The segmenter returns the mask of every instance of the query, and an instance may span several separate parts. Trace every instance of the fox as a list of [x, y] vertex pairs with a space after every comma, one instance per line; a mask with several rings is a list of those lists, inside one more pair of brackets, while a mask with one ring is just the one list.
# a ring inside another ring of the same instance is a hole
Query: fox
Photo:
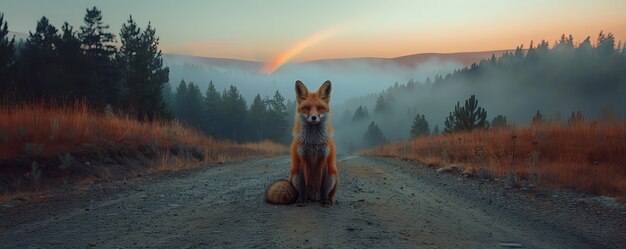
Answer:
[[336, 152], [330, 114], [330, 103], [331, 83], [328, 79], [320, 87], [317, 92], [310, 92], [301, 80], [297, 80], [295, 86], [296, 100], [297, 104], [290, 148], [290, 156], [291, 162], [289, 174], [289, 179], [278, 180], [270, 185], [266, 191], [266, 202], [274, 204], [294, 204], [299, 207], [306, 206], [308, 201], [319, 201], [322, 206], [331, 207], [335, 201], [338, 183], [338, 170], [336, 164]]

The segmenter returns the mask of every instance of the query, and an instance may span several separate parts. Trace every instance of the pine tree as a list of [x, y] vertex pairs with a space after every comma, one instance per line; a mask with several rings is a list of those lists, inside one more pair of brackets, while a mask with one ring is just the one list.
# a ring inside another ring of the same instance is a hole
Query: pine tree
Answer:
[[186, 108], [187, 108], [188, 117], [186, 121], [190, 125], [196, 128], [201, 129], [203, 125], [205, 111], [204, 110], [204, 101], [202, 93], [198, 86], [191, 81], [188, 85], [187, 104]]
[[80, 32], [77, 37], [81, 40], [81, 47], [88, 59], [90, 69], [93, 74], [90, 84], [90, 92], [95, 93], [90, 100], [94, 105], [106, 105], [104, 104], [118, 105], [122, 99], [123, 90], [120, 81], [119, 70], [116, 69], [113, 60], [113, 56], [116, 51], [115, 44], [115, 36], [111, 33], [107, 31], [109, 26], [104, 24], [101, 11], [94, 7], [91, 9], [86, 9], [86, 13], [83, 20], [85, 24], [80, 27]]
[[[375, 109], [375, 113], [387, 113], [389, 110], [388, 102], [387, 102], [382, 94], [380, 94], [377, 99], [376, 102]], [[397, 85], [397, 82], [396, 83]]]
[[49, 98], [64, 90], [55, 85], [56, 76], [53, 76], [54, 68], [57, 66], [59, 57], [56, 45], [60, 38], [58, 31], [49, 21], [46, 17], [42, 17], [37, 23], [37, 27], [34, 33], [30, 32], [28, 37], [21, 52], [20, 79], [20, 84], [16, 85], [17, 92], [23, 97], [34, 100], [37, 100], [43, 97]]
[[243, 129], [245, 128], [246, 103], [245, 101], [235, 86], [231, 85], [227, 91], [225, 88], [223, 95], [224, 127], [223, 125], [225, 136], [234, 141], [243, 141], [244, 137]]
[[142, 88], [144, 84], [142, 84], [143, 73], [144, 73], [141, 67], [147, 67], [143, 65], [138, 53], [142, 49], [141, 44], [141, 31], [132, 18], [132, 16], [130, 16], [126, 23], [123, 24], [119, 34], [121, 45], [119, 51], [115, 54], [115, 59], [119, 69], [122, 71], [121, 80], [121, 91], [120, 96], [123, 100], [121, 104], [125, 105], [128, 108], [139, 108], [139, 102], [143, 96]]
[[459, 104], [457, 101], [457, 105], [455, 107], [455, 111], [451, 112], [450, 112], [449, 116], [445, 118], [444, 125], [444, 133], [451, 133], [456, 132], [461, 130], [461, 128], [459, 125], [460, 122], [455, 114], [460, 112], [461, 111], [457, 112], [459, 108]]
[[555, 45], [554, 49], [560, 52], [565, 53], [571, 53], [574, 49], [574, 44], [572, 35], [567, 36], [564, 34], [563, 33], [559, 41], [555, 43]]
[[465, 105], [461, 107], [458, 101], [454, 111], [446, 118], [445, 122], [445, 126], [444, 132], [449, 133], [453, 132], [466, 131], [471, 131], [478, 128], [487, 128], [488, 124], [486, 121], [486, 117], [487, 113], [483, 108], [478, 106], [478, 101], [475, 96], [476, 95], [471, 95], [470, 98], [465, 101]]
[[363, 141], [365, 146], [367, 147], [371, 147], [379, 145], [387, 142], [387, 140], [384, 135], [382, 131], [375, 122], [372, 121], [369, 125], [368, 128], [363, 137]]
[[436, 135], [440, 135], [440, 129], [437, 123], [433, 129], [433, 133], [431, 134]]
[[174, 97], [175, 102], [174, 107], [174, 113], [177, 119], [183, 122], [188, 121], [190, 116], [189, 109], [187, 108], [188, 104], [189, 94], [189, 89], [184, 79], [181, 80], [176, 90]]
[[62, 83], [56, 86], [71, 100], [76, 100], [85, 97], [90, 100], [91, 95], [88, 84], [90, 78], [89, 69], [86, 65], [87, 61], [80, 46], [80, 42], [72, 26], [65, 22], [61, 29], [61, 35], [59, 40], [56, 45], [60, 57], [58, 61], [59, 72], [58, 73], [58, 81]]
[[491, 128], [496, 129], [501, 128], [505, 128], [508, 126], [506, 118], [502, 115], [498, 115], [492, 120], [491, 124]]
[[410, 134], [412, 138], [419, 137], [419, 136], [428, 135], [430, 131], [428, 123], [424, 115], [416, 114], [413, 121], [411, 128]]
[[14, 84], [15, 76], [14, 72], [15, 62], [15, 36], [9, 39], [8, 32], [8, 25], [4, 18], [4, 14], [0, 12], [0, 98], [5, 99], [9, 98], [10, 92], [9, 94], [10, 88]]
[[539, 126], [543, 124], [544, 123], [544, 119], [542, 114], [538, 109], [537, 111], [534, 117], [533, 117], [531, 125], [534, 126]]
[[267, 103], [269, 114], [268, 112], [269, 119], [267, 129], [268, 138], [273, 141], [278, 142], [286, 142], [289, 134], [288, 129], [287, 131], [289, 125], [287, 121], [288, 115], [286, 111], [285, 99], [277, 90], [272, 99], [268, 99]]
[[411, 90], [415, 89], [415, 88], [417, 84], [412, 77], [407, 83], [406, 85], [407, 89]]
[[289, 99], [286, 102], [285, 106], [286, 106], [288, 128], [286, 132], [288, 133], [287, 138], [288, 141], [289, 139], [289, 135], [291, 132], [295, 123], [293, 122], [295, 118], [296, 113], [295, 112], [296, 106], [296, 101], [291, 101], [293, 100]]
[[247, 130], [250, 131], [249, 138], [254, 141], [261, 141], [265, 139], [267, 135], [264, 128], [269, 128], [268, 123], [267, 125], [268, 119], [267, 101], [263, 101], [263, 100], [259, 94], [257, 94], [254, 99], [252, 103], [248, 112], [248, 118], [247, 123], [249, 127]]
[[175, 110], [174, 108], [175, 102], [174, 97], [174, 93], [172, 89], [172, 87], [170, 83], [166, 83], [163, 89], [162, 96], [162, 97], [165, 103], [167, 112], [171, 114], [174, 114]]
[[354, 116], [353, 114], [352, 120], [353, 122], [367, 119], [369, 116], [367, 109], [367, 107], [361, 106], [359, 106], [355, 111]]
[[615, 42], [614, 35], [611, 33], [605, 34], [602, 30], [598, 35], [596, 48], [598, 52], [601, 56], [603, 56], [607, 57], [611, 55], [615, 52]]
[[161, 52], [158, 48], [158, 40], [155, 29], [149, 24], [143, 33], [131, 16], [123, 26], [120, 32], [121, 44], [120, 50], [116, 55], [116, 61], [122, 73], [122, 88], [124, 92], [125, 105], [135, 110], [140, 118], [146, 115], [151, 118], [158, 116], [167, 116], [166, 107], [162, 97], [163, 86], [168, 82], [169, 69], [163, 66]]
[[[152, 27], [150, 22], [144, 31], [141, 38], [144, 56], [143, 59], [146, 60], [148, 77], [145, 78], [146, 86], [144, 90], [149, 92], [148, 97], [143, 102], [143, 109], [147, 114], [164, 116], [168, 114], [165, 109], [165, 105], [161, 96], [162, 90], [164, 86], [169, 80], [169, 68], [164, 66], [161, 51], [158, 47], [159, 45], [159, 39], [156, 35], [156, 29]], [[202, 99], [202, 95], [200, 92], [200, 100]], [[202, 111], [202, 108], [197, 109]]]
[[205, 127], [204, 129], [206, 133], [214, 137], [221, 137], [223, 116], [222, 109], [222, 98], [221, 94], [217, 91], [212, 81], [210, 81], [204, 97], [205, 112]]
[[578, 47], [576, 48], [574, 52], [575, 60], [578, 61], [586, 60], [590, 58], [592, 56], [593, 52], [593, 47], [591, 43], [589, 35], [583, 42], [579, 43]]
[[110, 59], [111, 57], [116, 51], [114, 44], [115, 42], [115, 37], [112, 33], [108, 32], [109, 26], [103, 23], [103, 17], [101, 11], [94, 6], [92, 9], [86, 9], [86, 14], [83, 20], [85, 25], [80, 27], [81, 31], [78, 37], [81, 39], [82, 47], [87, 55], [93, 57], [100, 59]]
[[205, 111], [204, 112], [205, 103], [201, 92], [198, 86], [192, 82], [187, 83], [183, 80], [181, 80], [174, 96], [175, 102], [175, 110], [174, 114], [177, 119], [186, 125], [201, 129], [203, 128]]

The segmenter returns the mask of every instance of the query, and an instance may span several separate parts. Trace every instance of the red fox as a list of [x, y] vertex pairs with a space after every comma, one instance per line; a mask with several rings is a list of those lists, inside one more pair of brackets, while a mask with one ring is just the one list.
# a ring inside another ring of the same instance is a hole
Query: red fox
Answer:
[[293, 130], [293, 138], [290, 149], [291, 159], [290, 175], [289, 180], [279, 180], [270, 185], [266, 192], [266, 201], [275, 204], [291, 204], [295, 202], [296, 206], [305, 206], [308, 201], [320, 201], [321, 205], [329, 207], [334, 203], [338, 180], [338, 170], [336, 166], [336, 150], [332, 135], [329, 104], [331, 89], [331, 81], [326, 81], [317, 92], [309, 92], [305, 85], [299, 80], [295, 84], [296, 98], [297, 104], [295, 122]]

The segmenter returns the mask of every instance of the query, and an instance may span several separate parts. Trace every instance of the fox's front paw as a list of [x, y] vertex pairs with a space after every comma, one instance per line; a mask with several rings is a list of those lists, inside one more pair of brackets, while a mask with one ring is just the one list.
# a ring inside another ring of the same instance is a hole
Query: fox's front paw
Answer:
[[297, 200], [295, 204], [298, 207], [303, 207], [307, 205], [307, 201], [305, 200]]
[[320, 200], [321, 206], [326, 207], [331, 207], [332, 205], [332, 200], [321, 200], [321, 202]]

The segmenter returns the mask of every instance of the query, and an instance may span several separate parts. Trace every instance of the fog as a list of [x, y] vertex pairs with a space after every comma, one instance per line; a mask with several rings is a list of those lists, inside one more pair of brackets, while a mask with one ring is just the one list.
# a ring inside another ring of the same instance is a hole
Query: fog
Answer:
[[409, 66], [398, 63], [390, 59], [368, 58], [326, 60], [301, 63], [288, 63], [270, 75], [265, 75], [258, 72], [265, 65], [260, 62], [238, 60], [166, 55], [164, 63], [170, 67], [170, 84], [174, 90], [181, 79], [193, 82], [199, 86], [201, 90], [205, 90], [211, 80], [219, 90], [234, 84], [249, 103], [257, 93], [263, 96], [272, 96], [277, 90], [287, 98], [294, 100], [294, 85], [296, 80], [302, 80], [310, 90], [315, 91], [325, 80], [331, 80], [333, 84], [332, 105], [334, 106], [344, 102], [349, 99], [379, 92], [398, 82], [405, 82], [411, 79], [424, 79], [433, 75], [444, 75], [464, 66], [463, 64], [450, 60], [432, 59], [414, 66]]
[[[586, 40], [575, 47], [571, 39], [565, 39], [550, 49], [545, 42], [538, 47], [527, 50], [520, 48], [513, 53], [506, 52], [503, 56], [485, 59], [470, 67], [454, 61], [433, 58], [412, 66], [389, 59], [369, 58], [326, 60], [295, 64], [287, 64], [271, 75], [264, 75], [257, 72], [264, 64], [255, 62], [221, 59], [209, 59], [171, 56], [165, 58], [171, 70], [170, 81], [176, 84], [181, 78], [197, 83], [203, 90], [211, 79], [219, 90], [232, 84], [237, 86], [248, 102], [257, 94], [271, 96], [277, 90], [287, 98], [293, 100], [294, 82], [301, 79], [313, 92], [327, 79], [332, 81], [331, 108], [336, 141], [339, 151], [344, 153], [363, 149], [363, 136], [370, 122], [376, 122], [389, 141], [396, 141], [410, 138], [410, 130], [413, 119], [417, 113], [425, 115], [432, 133], [436, 124], [443, 132], [445, 119], [453, 109], [457, 102], [462, 103], [472, 95], [476, 95], [480, 106], [486, 109], [489, 123], [498, 115], [505, 115], [509, 124], [520, 126], [529, 124], [537, 110], [541, 111], [545, 121], [567, 121], [572, 112], [582, 111], [587, 122], [600, 121], [623, 120], [626, 115], [622, 96], [626, 96], [626, 53], [615, 46], [601, 45], [608, 43], [609, 37], [594, 46]], [[369, 117], [359, 121], [352, 120], [355, 111], [360, 105], [367, 108]], [[376, 112], [376, 102], [381, 95], [388, 104], [387, 110]]]
[[[424, 114], [428, 122], [431, 133], [436, 124], [443, 133], [445, 119], [454, 108], [455, 103], [460, 102], [461, 106], [470, 95], [476, 95], [480, 106], [485, 108], [487, 112], [487, 119], [490, 123], [496, 115], [505, 115], [509, 124], [520, 126], [529, 125], [537, 110], [541, 111], [545, 120], [567, 122], [572, 112], [583, 111], [586, 122], [603, 121], [611, 119], [623, 120], [626, 116], [626, 112], [621, 108], [624, 104], [622, 96], [626, 96], [626, 89], [623, 85], [618, 91], [593, 96], [571, 89], [561, 89], [525, 88], [517, 86], [510, 86], [502, 83], [507, 81], [506, 77], [494, 79], [482, 85], [470, 85], [461, 80], [445, 86], [419, 85], [412, 91], [400, 88], [395, 91], [387, 91], [383, 94], [388, 100], [391, 107], [389, 113], [374, 113], [377, 95], [372, 95], [348, 101], [341, 105], [334, 114], [335, 136], [342, 150], [352, 151], [363, 148], [358, 146], [370, 121], [377, 123], [389, 141], [403, 140], [410, 138], [410, 128], [416, 113]], [[366, 106], [371, 118], [357, 122], [350, 121], [354, 111], [359, 105]]]
[[[288, 99], [295, 100], [294, 85], [296, 80], [302, 80], [311, 91], [316, 91], [325, 80], [331, 80], [332, 84], [331, 107], [335, 132], [338, 142], [338, 150], [343, 153], [361, 148], [361, 139], [370, 121], [350, 122], [354, 111], [353, 107], [357, 99], [363, 100], [373, 112], [373, 104], [378, 93], [392, 86], [414, 80], [422, 81], [434, 75], [444, 75], [464, 66], [460, 62], [435, 58], [428, 59], [413, 66], [399, 63], [390, 59], [366, 58], [324, 60], [301, 63], [288, 63], [270, 75], [265, 75], [258, 72], [265, 65], [259, 62], [228, 59], [207, 58], [186, 56], [166, 55], [164, 61], [170, 68], [170, 82], [172, 89], [176, 88], [181, 79], [197, 84], [203, 92], [211, 80], [219, 91], [226, 88], [231, 84], [236, 86], [249, 104], [257, 93], [263, 96], [272, 96], [277, 90]], [[408, 130], [406, 123], [397, 123], [399, 130]], [[393, 122], [382, 122], [385, 126], [385, 130], [393, 128]], [[408, 135], [399, 133], [389, 139], [400, 139]], [[350, 112], [343, 117], [339, 116], [345, 111]], [[370, 102], [367, 96], [373, 96], [374, 101]], [[292, 109], [287, 112], [292, 113]]]
[[[485, 60], [476, 65], [428, 82], [420, 81], [412, 87], [403, 82], [397, 87], [392, 87], [379, 93], [346, 101], [338, 108], [336, 113], [353, 113], [358, 106], [366, 106], [371, 118], [360, 122], [353, 122], [347, 117], [336, 119], [337, 140], [343, 143], [343, 148], [353, 148], [350, 143], [356, 144], [361, 141], [366, 125], [371, 121], [376, 122], [390, 142], [409, 138], [412, 121], [417, 113], [425, 115], [431, 132], [436, 124], [443, 132], [445, 119], [458, 101], [462, 105], [472, 95], [476, 95], [480, 106], [487, 110], [487, 121], [491, 122], [496, 115], [504, 115], [510, 125], [522, 126], [529, 125], [538, 109], [542, 114], [545, 121], [558, 121], [567, 123], [572, 112], [581, 111], [584, 115], [586, 123], [620, 121], [626, 120], [626, 111], [623, 107], [626, 94], [626, 54], [624, 50], [602, 45], [612, 41], [607, 38], [594, 47], [585, 42], [576, 49], [569, 39], [551, 49], [544, 43], [529, 52], [521, 49], [504, 57]], [[381, 95], [389, 102], [389, 112], [374, 113], [377, 98]]]

